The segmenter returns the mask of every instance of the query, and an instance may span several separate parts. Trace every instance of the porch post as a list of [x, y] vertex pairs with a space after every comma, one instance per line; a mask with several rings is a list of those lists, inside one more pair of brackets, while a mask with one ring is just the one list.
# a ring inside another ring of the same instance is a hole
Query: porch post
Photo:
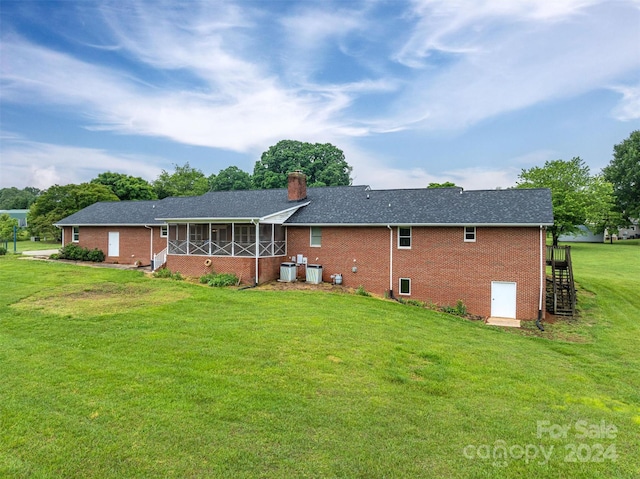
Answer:
[[256, 240], [255, 248], [256, 246], [255, 255], [255, 284], [257, 285], [259, 281], [258, 279], [259, 277], [259, 259], [260, 247], [259, 226], [259, 221], [255, 223], [255, 242]]

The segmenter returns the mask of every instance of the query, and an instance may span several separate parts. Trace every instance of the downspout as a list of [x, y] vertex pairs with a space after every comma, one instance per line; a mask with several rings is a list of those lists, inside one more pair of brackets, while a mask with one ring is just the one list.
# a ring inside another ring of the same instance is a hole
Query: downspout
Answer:
[[544, 260], [544, 254], [545, 238], [543, 233], [544, 229], [542, 225], [540, 225], [540, 276], [539, 299], [539, 306], [538, 317], [536, 321], [536, 326], [542, 331], [544, 331], [544, 327], [542, 326], [541, 321], [543, 313], [543, 296], [545, 288], [545, 279], [546, 263]]
[[390, 299], [395, 299], [393, 293], [393, 230], [391, 226], [387, 225], [388, 230], [389, 228], [390, 234], [389, 267], [389, 295]]
[[[153, 247], [153, 228], [147, 225], [145, 225], [145, 228], [149, 228], [150, 230], [150, 260], [152, 263], [154, 258]], [[155, 265], [152, 265], [152, 269], [154, 269]]]
[[259, 275], [259, 222], [260, 221], [256, 222], [252, 218], [251, 223], [255, 225], [256, 242], [255, 247], [256, 248], [255, 253], [255, 276], [254, 285], [256, 285], [257, 287]]

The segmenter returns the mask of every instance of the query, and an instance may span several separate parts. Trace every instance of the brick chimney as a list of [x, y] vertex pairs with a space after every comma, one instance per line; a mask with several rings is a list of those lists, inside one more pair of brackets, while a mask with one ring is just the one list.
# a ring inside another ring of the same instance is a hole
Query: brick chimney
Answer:
[[288, 174], [288, 201], [298, 201], [306, 199], [307, 195], [306, 180], [306, 176], [301, 170], [296, 170]]

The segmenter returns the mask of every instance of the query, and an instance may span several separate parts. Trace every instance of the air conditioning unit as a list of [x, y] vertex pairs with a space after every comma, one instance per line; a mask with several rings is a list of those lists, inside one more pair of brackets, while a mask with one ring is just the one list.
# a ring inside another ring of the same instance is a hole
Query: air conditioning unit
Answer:
[[322, 266], [315, 264], [308, 264], [306, 268], [306, 282], [313, 284], [320, 284], [322, 281]]
[[296, 281], [297, 273], [297, 267], [296, 263], [290, 262], [281, 263], [280, 272], [280, 282], [292, 282]]

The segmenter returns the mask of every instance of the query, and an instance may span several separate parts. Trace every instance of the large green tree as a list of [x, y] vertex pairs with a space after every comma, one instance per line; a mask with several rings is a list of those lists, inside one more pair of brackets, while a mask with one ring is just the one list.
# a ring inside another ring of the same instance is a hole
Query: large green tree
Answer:
[[14, 234], [14, 228], [18, 228], [19, 224], [18, 220], [10, 217], [8, 213], [4, 213], [0, 215], [0, 240], [7, 241], [12, 239]]
[[252, 180], [251, 175], [235, 166], [231, 166], [222, 170], [216, 175], [212, 175], [209, 182], [211, 191], [220, 191], [243, 190], [252, 189]]
[[282, 140], [263, 153], [260, 160], [255, 163], [253, 178], [254, 187], [258, 189], [283, 188], [287, 186], [288, 173], [297, 170], [301, 170], [307, 175], [307, 182], [309, 186], [335, 186], [352, 184], [350, 176], [352, 168], [346, 161], [343, 151], [331, 144], [309, 143], [291, 140]]
[[547, 188], [551, 189], [554, 220], [554, 224], [549, 229], [553, 238], [553, 244], [557, 245], [559, 235], [577, 232], [580, 225], [584, 225], [596, 230], [600, 229], [608, 222], [607, 217], [612, 214], [613, 198], [611, 185], [599, 177], [591, 177], [589, 167], [578, 156], [569, 161], [559, 160], [547, 161], [543, 167], [534, 167], [530, 169], [521, 171], [517, 184], [519, 188]]
[[81, 184], [71, 184], [63, 186], [55, 185], [42, 193], [31, 207], [28, 214], [28, 220], [29, 228], [32, 234], [59, 238], [60, 234], [58, 229], [52, 225], [62, 219], [94, 203], [101, 201], [119, 201], [118, 197], [105, 185], [92, 183], [83, 183]]
[[605, 179], [613, 184], [617, 208], [627, 221], [632, 218], [640, 218], [640, 130], [636, 130], [631, 133], [629, 137], [620, 143], [614, 146], [614, 150], [613, 157], [609, 165], [604, 168], [603, 172]]
[[113, 193], [122, 201], [129, 200], [150, 200], [157, 199], [157, 195], [149, 182], [140, 177], [136, 177], [120, 173], [116, 173], [108, 171], [100, 174], [95, 178], [91, 180], [91, 183], [100, 184], [104, 185], [110, 188]]
[[441, 188], [453, 188], [458, 187], [455, 183], [448, 181], [447, 182], [441, 183], [434, 182], [430, 183], [427, 187], [428, 189]]
[[181, 166], [174, 163], [175, 172], [169, 173], [164, 169], [153, 183], [153, 188], [159, 199], [169, 197], [194, 196], [202, 195], [209, 190], [209, 182], [207, 178], [201, 170], [191, 167], [188, 162]]
[[4, 188], [0, 189], [0, 209], [28, 209], [40, 193], [39, 189], [32, 187], [27, 187], [23, 189], [19, 189], [15, 187], [8, 188]]

